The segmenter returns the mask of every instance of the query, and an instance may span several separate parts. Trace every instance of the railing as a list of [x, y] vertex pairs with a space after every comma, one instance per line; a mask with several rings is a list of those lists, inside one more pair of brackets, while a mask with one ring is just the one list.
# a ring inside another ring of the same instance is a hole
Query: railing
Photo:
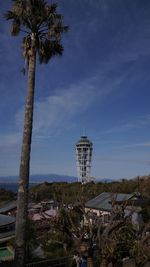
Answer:
[[27, 267], [58, 267], [56, 266], [63, 267], [68, 267], [69, 265], [69, 260], [71, 260], [72, 256], [68, 256], [70, 257], [63, 257], [55, 259], [45, 260], [40, 261], [31, 263], [27, 263], [26, 266]]

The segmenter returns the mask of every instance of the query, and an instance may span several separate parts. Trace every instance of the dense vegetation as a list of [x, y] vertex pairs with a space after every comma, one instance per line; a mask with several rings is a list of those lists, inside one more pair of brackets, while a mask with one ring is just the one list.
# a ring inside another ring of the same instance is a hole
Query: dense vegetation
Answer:
[[85, 184], [77, 183], [69, 183], [65, 182], [59, 183], [54, 183], [56, 182], [51, 183], [45, 182], [34, 187], [30, 190], [30, 197], [35, 201], [39, 201], [48, 199], [52, 199], [55, 200], [60, 203], [71, 204], [71, 203], [76, 204], [83, 204], [88, 200], [94, 197], [103, 192], [127, 193], [139, 192], [145, 197], [150, 197], [150, 176], [145, 176], [147, 177], [142, 177], [129, 180], [123, 179], [120, 181], [113, 181], [108, 183], [106, 182], [99, 182], [95, 183], [93, 182]]
[[[38, 261], [39, 259], [30, 253], [40, 246], [46, 258], [51, 259], [55, 259], [66, 256], [71, 260], [68, 266], [77, 266], [70, 256], [75, 254], [80, 256], [80, 258], [86, 258], [90, 267], [108, 266], [110, 262], [115, 266], [122, 266], [122, 258], [129, 255], [129, 266], [134, 266], [131, 261], [136, 262], [136, 267], [143, 267], [146, 262], [150, 260], [149, 254], [150, 242], [150, 238], [145, 229], [147, 228], [149, 233], [150, 211], [150, 176], [145, 177], [139, 177], [129, 180], [123, 179], [120, 181], [90, 183], [82, 185], [81, 183], [69, 183], [65, 182], [57, 183], [55, 182], [51, 183], [45, 182], [35, 186], [30, 189], [30, 201], [38, 202], [44, 200], [48, 200], [52, 199], [56, 201], [60, 207], [59, 212], [59, 216], [57, 222], [53, 223], [48, 230], [36, 232], [35, 226], [32, 222], [28, 221], [28, 233], [26, 246], [27, 250], [27, 255], [28, 261]], [[81, 223], [84, 215], [84, 203], [104, 191], [109, 192], [127, 193], [140, 192], [144, 199], [143, 210], [144, 225], [139, 232], [135, 232], [130, 222], [125, 220], [124, 221], [112, 219], [110, 223], [106, 227], [105, 231], [98, 221], [93, 225], [85, 225]], [[0, 190], [0, 203], [14, 199], [15, 194], [2, 188]], [[68, 205], [73, 206], [73, 209], [67, 209]]]
[[4, 204], [3, 203], [3, 202], [13, 200], [15, 196], [15, 194], [11, 191], [5, 190], [4, 188], [0, 188], [0, 203]]
[[[108, 266], [110, 262], [115, 266], [122, 266], [122, 258], [127, 256], [132, 259], [133, 257], [137, 267], [142, 267], [146, 262], [150, 260], [149, 254], [150, 238], [149, 234], [150, 210], [150, 176], [128, 180], [114, 181], [107, 183], [108, 182], [89, 183], [83, 185], [79, 183], [69, 183], [65, 182], [61, 183], [50, 183], [46, 182], [35, 186], [30, 189], [30, 200], [36, 202], [53, 199], [58, 203], [60, 208], [58, 212], [57, 222], [51, 223], [49, 229], [41, 231], [37, 231], [35, 226], [32, 221], [28, 221], [27, 252], [28, 261], [36, 261], [40, 260], [31, 253], [35, 249], [40, 246], [46, 258], [53, 259], [64, 256], [69, 257], [73, 255], [79, 255], [82, 259], [86, 258], [90, 267]], [[110, 192], [127, 193], [140, 192], [144, 199], [143, 211], [144, 223], [141, 229], [137, 232], [132, 226], [130, 220], [121, 218], [119, 214], [114, 214], [105, 229], [97, 219], [94, 224], [85, 225], [82, 223], [84, 216], [89, 216], [84, 213], [84, 203], [104, 191]], [[78, 266], [72, 260], [68, 266]], [[5, 196], [11, 196], [10, 192], [3, 190], [5, 192]], [[72, 208], [68, 209], [71, 204]]]

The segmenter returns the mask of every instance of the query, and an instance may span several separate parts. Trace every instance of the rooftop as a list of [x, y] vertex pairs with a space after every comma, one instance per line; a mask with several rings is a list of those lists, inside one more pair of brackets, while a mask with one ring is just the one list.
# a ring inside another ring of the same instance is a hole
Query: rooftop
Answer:
[[0, 233], [0, 244], [3, 243], [4, 243], [9, 240], [15, 237], [15, 229], [13, 230], [7, 231]]
[[79, 140], [76, 144], [78, 146], [80, 144], [85, 144], [92, 145], [92, 142], [86, 137], [88, 136], [81, 136], [81, 138]]
[[0, 213], [3, 213], [8, 212], [13, 209], [17, 207], [16, 201], [12, 201], [7, 203], [2, 207], [0, 209]]
[[0, 214], [0, 228], [1, 228], [8, 225], [15, 223], [15, 218], [13, 217]]
[[96, 197], [92, 199], [87, 202], [86, 201], [85, 207], [90, 208], [101, 210], [110, 211], [112, 210], [112, 202], [115, 201], [120, 202], [127, 201], [135, 196], [135, 194], [131, 194], [115, 193], [104, 192], [102, 193]]

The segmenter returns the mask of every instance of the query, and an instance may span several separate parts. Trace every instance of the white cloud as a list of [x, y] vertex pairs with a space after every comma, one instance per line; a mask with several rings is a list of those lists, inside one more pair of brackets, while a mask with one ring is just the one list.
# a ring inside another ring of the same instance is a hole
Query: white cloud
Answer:
[[[87, 109], [93, 105], [95, 101], [99, 100], [99, 104], [110, 94], [117, 88], [121, 80], [118, 79], [113, 82], [111, 80], [111, 86], [105, 83], [105, 77], [101, 77], [98, 75], [76, 84], [71, 85], [67, 88], [63, 89], [65, 88], [55, 90], [54, 94], [47, 97], [41, 100], [35, 101], [34, 116], [34, 131], [35, 135], [41, 136], [45, 136], [45, 133], [48, 133], [48, 136], [50, 136], [65, 129], [66, 127], [70, 128], [73, 123], [74, 118], [80, 114], [84, 113]], [[16, 115], [16, 119], [18, 126], [22, 125], [24, 111], [23, 107]]]
[[55, 129], [60, 127], [61, 126], [66, 125], [67, 122], [77, 114], [86, 110], [93, 100], [93, 93], [94, 88], [90, 85], [88, 85], [86, 89], [81, 85], [77, 86], [79, 87], [73, 86], [70, 87], [70, 88], [62, 90], [57, 90], [55, 94], [56, 95], [50, 96], [41, 101], [36, 102], [35, 105], [35, 111], [34, 130], [36, 131], [43, 130], [41, 131], [54, 127]]
[[113, 133], [126, 132], [130, 130], [134, 130], [144, 128], [148, 126], [150, 126], [150, 114], [148, 114], [144, 116], [139, 116], [138, 118], [133, 121], [130, 121], [122, 123], [111, 128], [100, 132], [100, 135], [111, 134]]

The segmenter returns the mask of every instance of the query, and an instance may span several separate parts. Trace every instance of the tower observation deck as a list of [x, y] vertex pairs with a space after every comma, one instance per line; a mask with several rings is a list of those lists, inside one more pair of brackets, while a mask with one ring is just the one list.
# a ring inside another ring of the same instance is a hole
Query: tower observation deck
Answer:
[[86, 183], [91, 181], [90, 173], [91, 171], [91, 163], [92, 155], [93, 145], [91, 141], [86, 137], [88, 136], [81, 136], [80, 140], [76, 143], [76, 160], [78, 176], [78, 182]]

